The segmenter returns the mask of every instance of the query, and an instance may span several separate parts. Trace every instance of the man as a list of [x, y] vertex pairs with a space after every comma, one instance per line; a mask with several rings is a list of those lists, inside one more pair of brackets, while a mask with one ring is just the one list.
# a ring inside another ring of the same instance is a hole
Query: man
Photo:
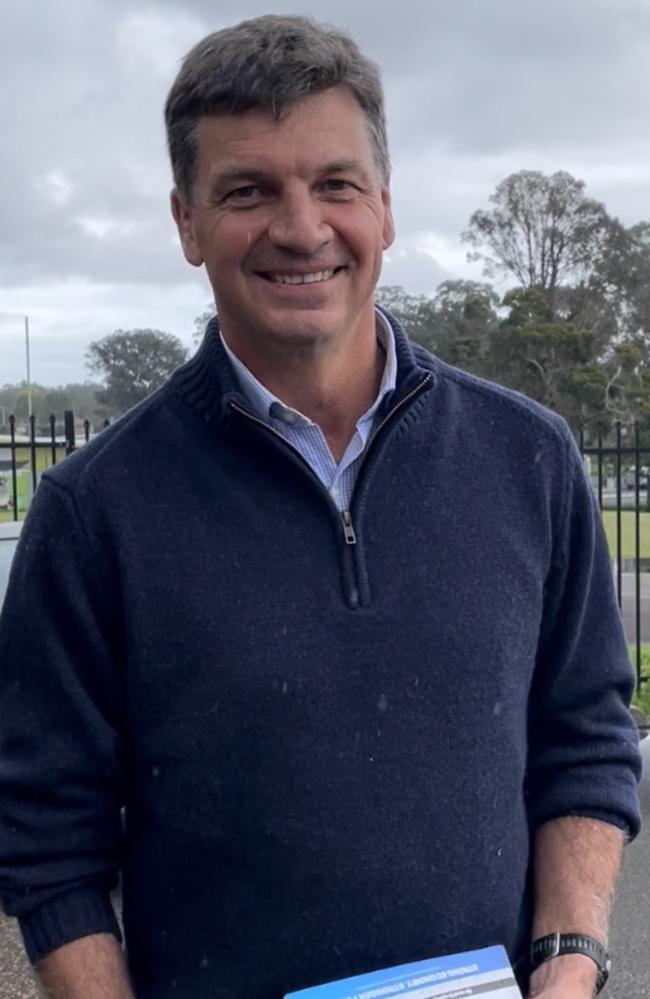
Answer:
[[[208, 270], [219, 312], [198, 353], [164, 388], [42, 479], [17, 555], [0, 634], [3, 687], [3, 891], [7, 911], [19, 916], [28, 951], [51, 994], [68, 999], [277, 998], [292, 990], [399, 963], [502, 942], [527, 979], [530, 940], [557, 933], [585, 936], [580, 952], [544, 960], [531, 976], [528, 994], [549, 999], [588, 999], [596, 986], [610, 900], [625, 838], [638, 831], [636, 736], [627, 711], [631, 678], [598, 511], [566, 424], [534, 403], [448, 367], [408, 342], [398, 324], [371, 303], [383, 256], [393, 237], [383, 103], [378, 74], [347, 37], [300, 18], [266, 17], [211, 35], [188, 54], [167, 100], [166, 119], [175, 185], [171, 205], [187, 260]], [[122, 869], [126, 963], [108, 895]]]

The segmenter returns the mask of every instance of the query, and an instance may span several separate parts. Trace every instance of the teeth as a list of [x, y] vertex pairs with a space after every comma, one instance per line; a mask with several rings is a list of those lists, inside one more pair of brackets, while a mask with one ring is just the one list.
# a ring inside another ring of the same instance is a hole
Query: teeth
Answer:
[[271, 276], [272, 281], [279, 283], [290, 284], [294, 285], [315, 283], [328, 280], [334, 275], [334, 269], [316, 272], [301, 275], [297, 274], [285, 275], [274, 273]]

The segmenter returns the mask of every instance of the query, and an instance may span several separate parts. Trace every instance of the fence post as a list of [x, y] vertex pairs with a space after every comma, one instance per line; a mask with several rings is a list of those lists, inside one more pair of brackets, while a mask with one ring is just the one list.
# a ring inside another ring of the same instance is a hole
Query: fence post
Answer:
[[33, 496], [36, 490], [38, 482], [37, 462], [36, 455], [37, 451], [36, 438], [36, 423], [35, 416], [32, 412], [28, 417], [29, 429], [29, 444], [30, 456], [31, 478], [31, 496]]
[[11, 466], [12, 476], [13, 517], [14, 521], [18, 521], [18, 494], [17, 483], [16, 438], [15, 425], [16, 423], [15, 414], [10, 414], [9, 420], [10, 432]]
[[73, 411], [67, 410], [64, 413], [64, 430], [66, 455], [68, 455], [74, 451], [76, 446], [75, 437], [75, 428]]

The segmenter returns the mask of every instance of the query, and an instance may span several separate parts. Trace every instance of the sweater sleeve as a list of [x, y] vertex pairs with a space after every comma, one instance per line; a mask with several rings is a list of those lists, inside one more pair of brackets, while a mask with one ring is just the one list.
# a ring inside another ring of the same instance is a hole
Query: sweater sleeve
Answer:
[[101, 571], [106, 568], [88, 541], [72, 497], [61, 485], [45, 477], [37, 490], [17, 548], [0, 623], [0, 891], [6, 913], [18, 917], [29, 957], [34, 963], [50, 951], [78, 937], [105, 931], [121, 936], [108, 894], [117, 883], [122, 839], [120, 807], [123, 803], [124, 743], [121, 727], [123, 692], [119, 653], [111, 620], [114, 597]]
[[637, 731], [628, 709], [634, 680], [615, 592], [611, 563], [600, 512], [575, 442], [567, 430], [567, 460], [563, 498], [557, 517], [555, 556], [547, 582], [536, 669], [530, 697], [527, 797], [531, 829], [553, 818], [569, 815], [590, 817], [612, 823], [634, 836], [640, 825], [637, 784], [641, 770]]

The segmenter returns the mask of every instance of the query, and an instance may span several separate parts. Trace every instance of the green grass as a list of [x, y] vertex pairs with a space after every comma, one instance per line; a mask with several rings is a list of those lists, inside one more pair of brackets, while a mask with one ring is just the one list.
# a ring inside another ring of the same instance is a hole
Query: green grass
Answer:
[[645, 714], [646, 718], [650, 719], [650, 683], [646, 683], [642, 685], [641, 690], [634, 695], [632, 703], [639, 707]]
[[[633, 511], [627, 510], [621, 513], [622, 545], [622, 558], [636, 558], [636, 538], [635, 515]], [[607, 510], [603, 512], [603, 520], [608, 541], [610, 553], [613, 559], [617, 557], [617, 544], [616, 511]], [[650, 513], [645, 511], [640, 513], [640, 557], [645, 558], [650, 558]]]
[[[11, 522], [14, 520], [14, 515], [13, 510], [0, 510], [0, 523]], [[19, 511], [19, 520], [24, 519], [24, 511]]]
[[[32, 468], [32, 455], [30, 446], [19, 443], [15, 451], [15, 458], [17, 465], [17, 476], [16, 481], [19, 518], [23, 519], [31, 498]], [[38, 482], [43, 472], [52, 466], [52, 455], [50, 446], [38, 446], [35, 455], [35, 469]], [[11, 474], [3, 473], [4, 491], [13, 497], [13, 483]], [[0, 514], [0, 522], [13, 521], [13, 510], [7, 511], [2, 510]], [[58, 446], [56, 455], [58, 462], [64, 458], [62, 448]], [[9, 440], [5, 436], [0, 441], [0, 448], [5, 447]]]
[[[647, 682], [643, 683], [633, 696], [633, 703], [643, 710], [647, 717], [650, 718], [650, 679]], [[641, 672], [643, 676], [650, 677], [650, 644], [641, 644]], [[636, 644], [630, 643], [628, 647], [631, 662], [636, 669]]]

